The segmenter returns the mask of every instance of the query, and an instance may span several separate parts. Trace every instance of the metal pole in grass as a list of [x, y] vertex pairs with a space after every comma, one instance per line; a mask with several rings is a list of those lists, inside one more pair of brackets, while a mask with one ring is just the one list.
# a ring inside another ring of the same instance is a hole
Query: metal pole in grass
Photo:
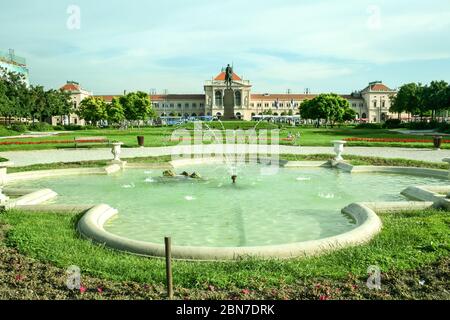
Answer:
[[172, 276], [171, 255], [171, 238], [169, 237], [165, 237], [165, 247], [166, 267], [166, 276], [167, 294], [169, 299], [173, 299], [173, 281]]

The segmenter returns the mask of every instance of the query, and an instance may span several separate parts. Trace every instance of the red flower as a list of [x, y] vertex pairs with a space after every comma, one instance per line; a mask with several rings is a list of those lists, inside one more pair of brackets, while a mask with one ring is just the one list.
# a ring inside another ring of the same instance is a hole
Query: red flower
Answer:
[[98, 287], [97, 290], [99, 294], [102, 294], [103, 293], [103, 289], [100, 287]]
[[[372, 142], [394, 142], [413, 143], [430, 143], [434, 142], [432, 140], [422, 139], [413, 139], [385, 138], [357, 138], [353, 137], [351, 138], [347, 138], [343, 140], [349, 141], [353, 141]], [[443, 143], [450, 143], [450, 140], [443, 140]]]
[[324, 295], [321, 295], [319, 298], [319, 300], [325, 301], [323, 300], [329, 300], [329, 297]]
[[250, 290], [248, 289], [244, 289], [240, 292], [245, 295], [246, 295], [250, 294]]
[[83, 286], [82, 287], [81, 285], [79, 289], [81, 294], [85, 293], [87, 290], [87, 288]]
[[17, 280], [15, 281], [21, 281], [25, 278], [23, 276], [19, 274], [20, 275], [16, 275], [15, 279]]

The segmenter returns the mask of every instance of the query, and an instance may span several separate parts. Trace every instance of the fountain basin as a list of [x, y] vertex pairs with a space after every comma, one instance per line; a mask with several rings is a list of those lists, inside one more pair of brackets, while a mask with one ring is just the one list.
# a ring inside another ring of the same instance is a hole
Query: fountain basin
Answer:
[[[347, 205], [354, 202], [406, 201], [399, 193], [406, 187], [419, 184], [436, 185], [446, 184], [447, 180], [436, 178], [380, 173], [363, 173], [353, 174], [336, 169], [324, 168], [282, 168], [274, 175], [261, 175], [261, 165], [248, 165], [238, 166], [239, 181], [233, 186], [226, 168], [222, 164], [197, 161], [195, 165], [186, 161], [177, 163], [176, 170], [199, 172], [206, 179], [201, 181], [157, 181], [162, 170], [128, 169], [113, 176], [97, 175], [84, 175], [44, 178], [16, 183], [23, 187], [45, 187], [53, 189], [60, 195], [53, 204], [92, 204], [92, 208], [81, 219], [78, 226], [80, 232], [86, 237], [116, 249], [147, 256], [163, 256], [163, 236], [171, 236], [174, 244], [173, 257], [180, 259], [223, 260], [240, 258], [249, 256], [263, 258], [286, 258], [313, 255], [326, 251], [369, 241], [381, 228], [381, 222], [370, 205], [360, 204]], [[99, 203], [108, 203], [108, 205], [95, 205]]]

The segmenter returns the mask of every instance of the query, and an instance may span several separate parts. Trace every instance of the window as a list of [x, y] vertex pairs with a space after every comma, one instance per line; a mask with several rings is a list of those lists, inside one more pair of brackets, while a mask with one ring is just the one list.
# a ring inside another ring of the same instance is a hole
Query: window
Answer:
[[352, 106], [356, 108], [356, 103], [353, 103]]
[[262, 107], [262, 105], [263, 104], [259, 103], [258, 102], [257, 107]]
[[204, 103], [200, 103], [200, 108], [203, 108], [204, 107]]
[[174, 108], [174, 103], [170, 103], [170, 108]]
[[280, 103], [279, 106], [280, 107], [284, 107], [284, 103]]
[[269, 107], [269, 103], [265, 103], [265, 107]]
[[236, 91], [235, 94], [235, 106], [239, 106], [238, 107], [242, 105], [242, 96], [240, 91]]
[[182, 104], [180, 103], [177, 104], [178, 108], [182, 108]]
[[155, 108], [159, 108], [159, 104], [158, 103], [154, 103]]
[[189, 108], [189, 103], [185, 103], [185, 108]]
[[215, 94], [215, 104], [216, 106], [220, 106], [221, 108], [222, 104], [222, 92], [220, 91], [216, 91]]
[[377, 102], [376, 99], [373, 103], [374, 108], [378, 107], [377, 106]]
[[197, 104], [196, 103], [192, 103], [192, 108], [196, 108], [197, 106]]
[[250, 106], [253, 107], [254, 107], [254, 103], [250, 103]]

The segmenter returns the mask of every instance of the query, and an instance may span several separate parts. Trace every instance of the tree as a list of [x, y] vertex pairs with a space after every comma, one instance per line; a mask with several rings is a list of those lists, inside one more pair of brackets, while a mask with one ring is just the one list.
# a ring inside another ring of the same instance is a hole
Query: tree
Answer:
[[336, 94], [330, 93], [332, 94], [322, 94], [310, 100], [307, 100], [302, 103], [300, 107], [300, 114], [303, 119], [317, 119], [317, 127], [324, 119], [326, 126], [329, 122], [332, 126], [336, 123], [340, 123], [355, 118], [355, 114], [347, 100]]
[[399, 113], [406, 112], [415, 115], [420, 114], [421, 118], [425, 114], [426, 110], [424, 99], [424, 90], [421, 84], [412, 83], [408, 83], [400, 87], [398, 91], [396, 97], [392, 98], [392, 102], [390, 112], [394, 112]]
[[139, 91], [137, 92], [133, 92], [121, 97], [120, 97], [119, 101], [122, 106], [124, 110], [124, 114], [126, 119], [130, 121], [144, 121], [150, 118], [155, 118], [156, 114], [152, 107], [149, 95], [143, 92]]
[[423, 88], [423, 96], [424, 106], [427, 111], [432, 111], [433, 118], [435, 118], [436, 112], [442, 110], [446, 109], [448, 107], [447, 102], [447, 93], [448, 83], [444, 81], [432, 81], [431, 83]]
[[107, 119], [106, 102], [102, 98], [92, 97], [86, 97], [80, 104], [80, 106], [76, 113], [83, 119], [93, 124], [97, 124], [99, 121]]
[[10, 72], [3, 68], [0, 68], [0, 81], [2, 84], [3, 98], [1, 98], [3, 105], [0, 107], [1, 115], [7, 118], [10, 124], [12, 117], [23, 117], [28, 115], [29, 107], [30, 100], [29, 91], [26, 84], [24, 75], [14, 72]]
[[124, 108], [121, 104], [119, 99], [115, 98], [113, 98], [111, 103], [108, 105], [106, 110], [107, 114], [107, 119], [109, 123], [114, 124], [118, 124], [125, 120]]

